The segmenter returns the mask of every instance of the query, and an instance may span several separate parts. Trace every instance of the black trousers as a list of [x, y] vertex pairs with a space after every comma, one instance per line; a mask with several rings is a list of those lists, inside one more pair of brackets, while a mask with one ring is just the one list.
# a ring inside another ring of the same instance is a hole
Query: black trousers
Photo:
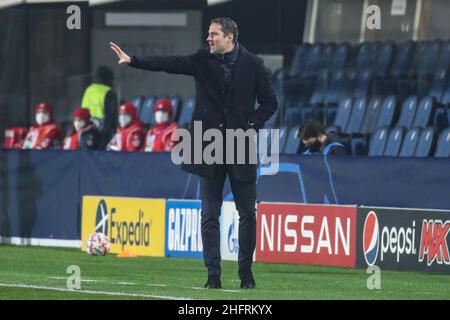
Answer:
[[234, 199], [239, 216], [239, 231], [238, 274], [242, 280], [253, 276], [251, 270], [256, 242], [256, 181], [248, 182], [243, 182], [234, 178], [230, 166], [224, 165], [219, 167], [214, 178], [206, 177], [200, 177], [200, 185], [202, 205], [201, 224], [204, 263], [208, 270], [208, 276], [220, 276], [221, 272], [220, 261], [221, 263], [220, 248], [220, 229], [219, 220], [223, 198], [223, 187], [228, 174]]

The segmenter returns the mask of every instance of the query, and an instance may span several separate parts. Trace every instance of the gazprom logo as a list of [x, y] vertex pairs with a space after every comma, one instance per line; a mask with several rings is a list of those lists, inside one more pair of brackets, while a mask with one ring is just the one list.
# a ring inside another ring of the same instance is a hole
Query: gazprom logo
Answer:
[[365, 220], [363, 232], [363, 244], [364, 256], [366, 261], [369, 266], [373, 266], [375, 263], [378, 255], [379, 247], [379, 226], [377, 216], [374, 211], [370, 211]]
[[102, 199], [99, 203], [98, 207], [97, 208], [95, 228], [95, 232], [99, 232], [104, 234], [104, 235], [108, 236], [108, 212], [105, 200]]
[[233, 218], [232, 223], [231, 223], [227, 233], [228, 245], [228, 249], [230, 253], [238, 253], [239, 249], [238, 238], [237, 240], [236, 234], [237, 228], [236, 219]]

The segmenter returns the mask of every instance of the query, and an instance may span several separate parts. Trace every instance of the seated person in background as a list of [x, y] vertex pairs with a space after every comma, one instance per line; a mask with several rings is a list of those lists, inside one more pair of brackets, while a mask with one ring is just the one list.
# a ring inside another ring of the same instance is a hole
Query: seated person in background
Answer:
[[50, 104], [46, 103], [38, 103], [35, 108], [35, 113], [36, 125], [31, 126], [24, 141], [23, 145], [23, 149], [43, 149], [60, 148], [61, 144], [61, 131], [59, 127], [54, 123], [53, 118], [53, 108]]
[[91, 120], [90, 109], [78, 108], [73, 111], [73, 126], [69, 130], [64, 140], [63, 149], [65, 150], [90, 149], [94, 150], [100, 148], [101, 138], [100, 131], [94, 125]]
[[14, 128], [9, 128], [4, 130], [5, 138], [3, 146], [3, 147], [7, 149], [22, 149], [25, 138], [28, 132], [28, 128], [22, 127], [12, 127]]
[[119, 127], [107, 147], [107, 150], [118, 151], [138, 151], [142, 149], [144, 144], [145, 138], [145, 126], [137, 117], [137, 113], [136, 108], [133, 104], [129, 103], [125, 103], [120, 105], [118, 111], [118, 119]]
[[144, 151], [149, 152], [158, 152], [171, 151], [175, 144], [176, 143], [171, 141], [171, 138], [177, 128], [177, 124], [172, 120], [173, 114], [173, 107], [171, 101], [168, 99], [161, 99], [155, 104], [154, 111], [155, 121], [156, 123], [153, 127], [149, 129], [145, 141], [145, 146]]
[[337, 137], [332, 135], [327, 135], [324, 128], [321, 123], [315, 120], [306, 120], [300, 127], [299, 133], [299, 137], [305, 146], [305, 150], [304, 154], [323, 154], [324, 156], [331, 155], [346, 155], [345, 146], [340, 142], [339, 142]]

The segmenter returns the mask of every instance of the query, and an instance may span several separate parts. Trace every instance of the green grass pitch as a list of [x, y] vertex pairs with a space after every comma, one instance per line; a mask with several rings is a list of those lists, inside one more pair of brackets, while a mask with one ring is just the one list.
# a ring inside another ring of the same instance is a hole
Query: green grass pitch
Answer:
[[[80, 250], [70, 249], [0, 245], [0, 299], [233, 299], [237, 300], [248, 299], [395, 299], [450, 299], [450, 275], [445, 275], [405, 272], [381, 271], [381, 290], [369, 290], [366, 283], [369, 276], [365, 270], [357, 269], [315, 266], [259, 263], [254, 263], [254, 272], [258, 288], [252, 290], [240, 290], [236, 262], [222, 261], [222, 290], [207, 290], [202, 288], [206, 278], [206, 270], [201, 260], [192, 259], [147, 257], [129, 258], [118, 258], [114, 255], [99, 257], [90, 256]], [[71, 275], [65, 272], [70, 265], [78, 265], [81, 272], [81, 290], [70, 290], [67, 286], [67, 278]]]

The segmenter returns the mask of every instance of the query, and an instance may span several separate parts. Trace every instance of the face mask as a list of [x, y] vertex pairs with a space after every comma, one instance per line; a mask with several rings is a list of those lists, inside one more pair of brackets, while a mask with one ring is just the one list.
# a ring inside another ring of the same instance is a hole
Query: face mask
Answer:
[[84, 126], [85, 128], [85, 121], [81, 120], [75, 120], [74, 123], [74, 127], [77, 132], [79, 132]]
[[306, 148], [310, 150], [312, 152], [320, 152], [321, 146], [322, 148], [322, 144], [318, 139], [313, 142], [313, 143], [306, 145]]
[[36, 114], [36, 123], [39, 125], [41, 125], [48, 122], [50, 119], [49, 115], [45, 113], [41, 112], [40, 112]]
[[121, 114], [120, 116], [119, 114], [118, 121], [121, 128], [127, 127], [131, 122], [132, 120], [130, 115], [126, 114]]
[[169, 114], [167, 112], [161, 111], [156, 111], [155, 114], [155, 120], [157, 124], [161, 124], [167, 122], [169, 119]]

